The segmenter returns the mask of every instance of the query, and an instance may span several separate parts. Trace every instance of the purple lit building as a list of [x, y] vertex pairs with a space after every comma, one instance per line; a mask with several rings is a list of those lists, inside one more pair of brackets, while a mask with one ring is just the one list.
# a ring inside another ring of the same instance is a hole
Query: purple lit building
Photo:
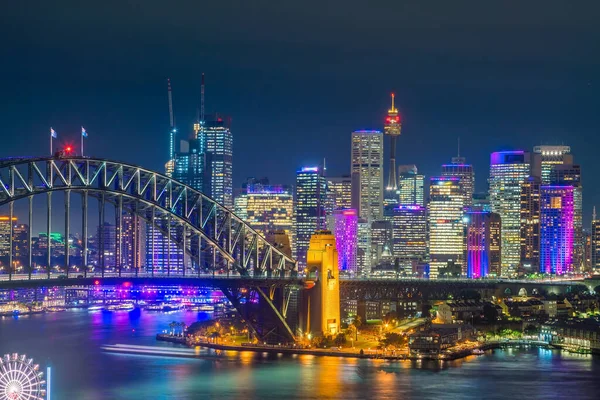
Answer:
[[328, 218], [335, 237], [338, 255], [338, 262], [339, 270], [353, 276], [357, 275], [357, 256], [358, 234], [358, 216], [355, 209], [346, 209], [342, 210], [334, 210], [332, 216]]
[[574, 220], [574, 190], [573, 186], [541, 186], [540, 192], [541, 202], [540, 247], [540, 272], [561, 275], [573, 270]]
[[501, 222], [500, 215], [496, 213], [483, 211], [474, 211], [466, 213], [465, 217], [466, 229], [466, 251], [467, 273], [468, 278], [475, 279], [486, 277], [487, 275], [499, 276], [501, 268]]

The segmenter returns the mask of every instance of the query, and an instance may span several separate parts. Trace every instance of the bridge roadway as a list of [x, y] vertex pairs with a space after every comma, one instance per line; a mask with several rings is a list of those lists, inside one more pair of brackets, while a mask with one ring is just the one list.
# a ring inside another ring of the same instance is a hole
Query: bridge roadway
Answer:
[[[589, 290], [582, 280], [576, 279], [513, 280], [493, 279], [474, 280], [466, 279], [442, 279], [432, 280], [412, 278], [395, 279], [391, 278], [381, 278], [359, 279], [342, 278], [340, 284], [340, 295], [342, 300], [373, 300], [446, 299], [450, 297], [458, 297], [468, 291], [476, 291], [484, 298], [518, 295], [532, 295], [548, 293], [563, 294], [575, 291]], [[120, 285], [126, 282], [136, 285], [184, 285], [226, 287], [241, 287], [247, 285], [265, 287], [290, 287], [301, 288], [305, 286], [305, 278], [291, 275], [277, 276], [206, 273], [182, 275], [182, 274], [115, 272], [95, 272], [84, 275], [72, 273], [68, 278], [62, 273], [52, 273], [49, 280], [47, 274], [26, 274], [0, 275], [0, 289], [12, 289], [57, 286]]]

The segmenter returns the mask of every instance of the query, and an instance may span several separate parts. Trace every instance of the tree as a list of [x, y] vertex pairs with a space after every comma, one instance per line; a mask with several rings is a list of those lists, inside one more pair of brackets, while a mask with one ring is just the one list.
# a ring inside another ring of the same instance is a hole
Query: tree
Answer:
[[338, 347], [340, 347], [346, 344], [346, 338], [345, 334], [341, 333], [340, 333], [335, 337], [334, 342], [334, 344]]
[[497, 321], [498, 319], [498, 312], [496, 308], [493, 304], [487, 303], [486, 303], [483, 308], [483, 312], [484, 318], [488, 323], [492, 323]]

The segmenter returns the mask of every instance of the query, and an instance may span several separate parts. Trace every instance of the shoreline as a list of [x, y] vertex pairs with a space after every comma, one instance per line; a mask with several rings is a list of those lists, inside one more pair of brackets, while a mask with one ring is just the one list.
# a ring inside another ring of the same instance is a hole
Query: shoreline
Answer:
[[159, 341], [164, 341], [183, 345], [192, 349], [198, 347], [208, 348], [216, 350], [245, 351], [249, 351], [258, 353], [311, 355], [347, 358], [370, 359], [380, 359], [392, 361], [413, 361], [424, 360], [451, 361], [464, 358], [473, 355], [484, 355], [482, 354], [474, 354], [473, 351], [478, 350], [483, 352], [505, 347], [526, 346], [549, 347], [548, 344], [540, 342], [491, 342], [472, 349], [468, 349], [447, 354], [435, 355], [420, 355], [418, 356], [406, 354], [400, 355], [387, 355], [379, 353], [372, 354], [342, 351], [332, 351], [316, 349], [305, 349], [275, 346], [251, 345], [231, 345], [203, 342], [193, 345], [188, 344], [184, 338], [161, 334], [157, 334], [155, 338]]

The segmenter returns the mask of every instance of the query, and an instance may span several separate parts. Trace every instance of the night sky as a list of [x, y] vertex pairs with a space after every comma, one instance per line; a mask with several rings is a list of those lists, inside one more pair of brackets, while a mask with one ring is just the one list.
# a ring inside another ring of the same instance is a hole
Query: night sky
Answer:
[[86, 154], [131, 162], [162, 171], [168, 155], [168, 117], [166, 78], [172, 78], [176, 119], [180, 132], [190, 133], [200, 98], [200, 74], [206, 72], [206, 109], [231, 115], [234, 138], [234, 182], [237, 187], [248, 176], [268, 176], [272, 183], [292, 183], [298, 167], [319, 163], [326, 156], [329, 175], [349, 173], [350, 131], [367, 128], [381, 129], [392, 90], [397, 94], [397, 104], [403, 119], [403, 132], [398, 141], [397, 164], [415, 163], [428, 177], [440, 173], [440, 165], [456, 155], [457, 137], [461, 138], [461, 152], [475, 167], [478, 191], [487, 190], [490, 152], [516, 148], [529, 150], [537, 144], [570, 144], [577, 163], [582, 164], [586, 226], [593, 204], [600, 204], [598, 164], [600, 89], [600, 3], [593, 1], [490, 1], [259, 1], [121, 1], [96, 2], [104, 6], [93, 6], [84, 1], [6, 1], [0, 9], [2, 95], [0, 99], [3, 138], [0, 156], [48, 154], [50, 125], [58, 131], [60, 142], [78, 143], [81, 124], [89, 131]]

